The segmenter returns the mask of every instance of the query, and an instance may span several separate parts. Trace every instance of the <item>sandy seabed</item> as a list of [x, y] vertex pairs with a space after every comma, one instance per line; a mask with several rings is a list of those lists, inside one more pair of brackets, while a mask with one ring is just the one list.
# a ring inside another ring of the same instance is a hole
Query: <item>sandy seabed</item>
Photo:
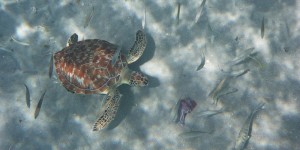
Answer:
[[[299, 35], [300, 23], [299, 0], [238, 0], [224, 1], [208, 0], [202, 8], [201, 1], [196, 0], [184, 1], [144, 0], [110, 1], [64, 0], [58, 1], [0, 0], [0, 149], [20, 149], [24, 150], [43, 149], [120, 149], [124, 150], [159, 149], [195, 149], [216, 150], [233, 149], [236, 139], [243, 124], [253, 109], [260, 103], [265, 103], [264, 109], [255, 117], [251, 138], [246, 149], [291, 150], [299, 148], [300, 122], [300, 90]], [[129, 67], [134, 70], [139, 70], [149, 76], [150, 86], [141, 88], [125, 86], [118, 87], [122, 94], [121, 104], [117, 116], [108, 129], [94, 133], [91, 129], [100, 111], [103, 95], [78, 95], [67, 92], [59, 83], [54, 73], [52, 80], [48, 76], [48, 68], [51, 54], [62, 49], [65, 45], [69, 36], [76, 32], [80, 40], [98, 38], [120, 45], [125, 54], [135, 40], [135, 32], [142, 28], [147, 35], [148, 44], [143, 56]], [[172, 109], [178, 100], [184, 97], [189, 97], [197, 101], [197, 107], [186, 118], [186, 124], [183, 128], [172, 122]], [[250, 69], [246, 74], [231, 79], [223, 89], [237, 88], [237, 92], [221, 96], [217, 105], [213, 105], [213, 99], [207, 95], [226, 77], [244, 69]], [[178, 137], [179, 134], [191, 130], [210, 131], [195, 138], [185, 139]], [[232, 61], [243, 55], [245, 50], [252, 47], [256, 48], [252, 55], [238, 64], [232, 66]], [[39, 117], [34, 120], [34, 111], [40, 97], [47, 90]], [[223, 113], [210, 117], [197, 117], [201, 111], [223, 109]], [[31, 107], [27, 108], [24, 83], [29, 87], [31, 98]], [[204, 67], [199, 71], [195, 71], [201, 61], [202, 53], [206, 59]], [[264, 37], [261, 39], [261, 25], [264, 17]], [[180, 2], [180, 14], [177, 18], [178, 4]], [[197, 20], [197, 16], [202, 9], [201, 15]]]

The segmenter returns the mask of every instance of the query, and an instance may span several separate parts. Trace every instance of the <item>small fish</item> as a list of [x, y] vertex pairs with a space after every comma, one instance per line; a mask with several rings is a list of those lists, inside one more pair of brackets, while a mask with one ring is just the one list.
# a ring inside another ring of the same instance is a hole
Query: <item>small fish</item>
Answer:
[[244, 70], [240, 70], [232, 72], [226, 72], [222, 70], [222, 71], [230, 77], [235, 77], [233, 78], [239, 77], [249, 72], [251, 70], [249, 69], [242, 69]]
[[223, 90], [217, 94], [214, 98], [214, 104], [218, 105], [217, 104], [219, 100], [220, 98], [220, 97], [230, 94], [234, 93], [238, 91], [238, 89], [234, 88], [228, 88], [225, 90]]
[[249, 58], [253, 60], [258, 64], [260, 68], [264, 68], [264, 65], [257, 59], [249, 55]]
[[181, 5], [182, 4], [178, 3], [177, 16], [176, 18], [177, 22], [177, 26], [179, 23], [180, 9]]
[[24, 83], [24, 85], [26, 89], [26, 103], [29, 109], [30, 107], [30, 94], [28, 86]]
[[185, 122], [185, 118], [187, 114], [192, 112], [192, 110], [196, 107], [197, 103], [193, 100], [190, 98], [187, 98], [179, 100], [179, 106], [177, 112], [177, 117], [175, 121], [175, 122], [181, 124], [179, 125], [184, 126]]
[[31, 46], [30, 45], [29, 43], [22, 42], [17, 40], [12, 36], [11, 35], [11, 40], [21, 45], [27, 46]]
[[179, 134], [178, 136], [183, 139], [197, 138], [197, 137], [201, 136], [205, 133], [209, 133], [211, 132], [201, 131], [190, 131], [188, 132], [184, 132]]
[[173, 116], [172, 119], [173, 122], [176, 122], [176, 120], [179, 114], [177, 113], [179, 108], [180, 101], [179, 99], [173, 107], [172, 106], [170, 113], [171, 111], [171, 116]]
[[205, 63], [205, 56], [203, 52], [202, 52], [201, 56], [201, 60], [200, 64], [197, 68], [196, 71], [199, 71], [200, 70], [204, 67]]
[[261, 103], [254, 109], [248, 117], [246, 121], [244, 123], [240, 131], [236, 141], [235, 144], [235, 150], [241, 150], [245, 149], [248, 143], [250, 138], [251, 138], [252, 126], [254, 118], [257, 112], [263, 109], [264, 103]]
[[93, 5], [91, 12], [90, 13], [86, 18], [84, 24], [84, 28], [86, 28], [89, 24], [94, 14], [94, 7]]
[[264, 34], [264, 17], [263, 17], [261, 25], [261, 37], [263, 40]]
[[49, 67], [49, 73], [48, 71], [49, 75], [48, 73], [50, 79], [51, 79], [53, 71], [53, 55], [51, 54], [50, 62]]
[[253, 47], [251, 48], [247, 48], [249, 49], [244, 50], [244, 52], [231, 61], [230, 60], [230, 65], [233, 66], [233, 65], [237, 65], [249, 58], [249, 56], [250, 56], [256, 53], [252, 51], [256, 48]]
[[286, 30], [288, 37], [291, 37], [290, 33], [290, 29], [286, 20], [285, 19], [285, 24]]
[[236, 78], [237, 77], [239, 77], [249, 72], [251, 70], [249, 69], [244, 69], [246, 70], [242, 70], [238, 72], [232, 73], [231, 75]]
[[200, 18], [205, 4], [206, 0], [203, 0], [200, 6], [200, 8], [197, 14], [196, 13], [195, 22], [196, 24]]
[[142, 28], [145, 29], [146, 21], [146, 9], [145, 7], [144, 13], [142, 25]]
[[213, 90], [209, 93], [209, 97], [213, 98], [214, 100], [215, 98], [220, 91], [224, 88], [225, 84], [225, 83], [228, 79], [226, 76], [225, 78], [221, 80]]
[[8, 49], [0, 45], [0, 50], [2, 50], [6, 52], [13, 52], [13, 49]]
[[113, 67], [114, 66], [118, 59], [120, 55], [121, 50], [121, 46], [117, 46], [117, 50], [116, 50], [114, 55], [112, 57], [112, 61], [111, 59], [112, 62]]
[[46, 90], [45, 90], [40, 99], [38, 103], [34, 114], [34, 118], [36, 119], [38, 117], [42, 104], [44, 97], [45, 93], [46, 95]]
[[218, 110], [208, 110], [200, 112], [195, 116], [199, 117], [211, 117], [218, 114], [222, 113], [225, 111], [222, 109]]
[[214, 33], [215, 33], [211, 25], [209, 24], [211, 23], [207, 23], [207, 26], [210, 31]]

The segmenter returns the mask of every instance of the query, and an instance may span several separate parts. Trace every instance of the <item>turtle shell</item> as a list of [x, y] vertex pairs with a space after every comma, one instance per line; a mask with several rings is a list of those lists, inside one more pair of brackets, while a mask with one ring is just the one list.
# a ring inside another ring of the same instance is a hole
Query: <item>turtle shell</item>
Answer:
[[126, 68], [127, 64], [126, 57], [122, 54], [120, 54], [114, 64], [112, 64], [112, 59], [116, 51], [117, 46], [106, 41], [102, 40], [95, 39], [86, 40], [77, 42], [69, 46], [64, 48], [60, 51], [56, 52], [54, 55], [55, 66], [58, 78], [64, 87], [69, 91], [74, 93], [83, 94], [107, 94], [110, 88], [115, 85], [118, 86], [120, 82], [120, 76], [122, 69]]

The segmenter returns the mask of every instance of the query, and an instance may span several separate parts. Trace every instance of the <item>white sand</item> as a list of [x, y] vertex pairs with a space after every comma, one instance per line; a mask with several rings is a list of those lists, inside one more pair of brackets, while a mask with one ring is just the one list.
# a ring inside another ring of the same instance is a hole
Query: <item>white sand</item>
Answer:
[[[289, 0], [281, 1], [261, 0], [247, 1], [241, 0], [223, 1], [207, 0], [199, 21], [195, 24], [195, 17], [202, 1], [194, 0], [181, 2], [179, 24], [176, 25], [177, 1], [167, 2], [163, 0], [147, 0], [143, 1], [131, 0], [117, 2], [77, 0], [52, 1], [0, 0], [0, 7], [0, 125], [0, 149], [20, 149], [24, 150], [41, 149], [117, 149], [130, 150], [153, 149], [205, 149], [209, 150], [232, 149], [241, 127], [253, 108], [261, 102], [266, 103], [265, 108], [254, 121], [252, 135], [247, 149], [299, 149], [300, 121], [300, 82], [299, 43], [300, 39], [299, 6], [298, 1]], [[63, 48], [69, 36], [75, 32], [79, 35], [79, 39], [99, 38], [122, 45], [124, 51], [128, 50], [134, 42], [135, 32], [141, 28], [145, 9], [146, 9], [146, 23], [145, 32], [147, 33], [148, 43], [145, 53], [139, 61], [129, 66], [134, 69], [139, 69], [150, 77], [150, 86], [143, 88], [124, 86], [119, 88], [123, 95], [117, 118], [112, 125], [112, 129], [93, 133], [92, 126], [100, 111], [102, 95], [76, 95], [68, 92], [54, 79], [48, 80], [48, 67], [50, 54]], [[226, 75], [221, 70], [229, 71], [228, 63], [249, 47], [254, 47], [257, 54], [253, 56], [257, 61], [251, 59], [233, 67], [233, 71], [248, 68], [250, 72], [229, 82], [229, 87], [237, 88], [238, 92], [222, 97], [217, 106], [213, 105], [213, 100], [207, 96], [216, 85]], [[179, 98], [188, 96], [196, 100], [198, 104], [196, 108], [186, 119], [186, 126], [193, 130], [215, 131], [193, 139], [183, 140], [178, 138], [179, 134], [190, 129], [181, 127], [171, 122], [172, 116], [169, 112]], [[219, 109], [223, 107], [227, 112], [205, 119], [196, 117], [196, 112], [211, 109]], [[34, 111], [43, 90], [47, 90], [39, 117], [34, 119]], [[31, 93], [31, 108], [27, 108], [25, 100], [25, 88], [22, 83], [27, 83]], [[206, 63], [203, 69], [197, 72], [195, 70], [199, 64], [202, 51], [206, 54]], [[260, 29], [263, 15], [265, 19], [265, 38], [261, 39]], [[92, 11], [94, 6], [94, 14], [88, 26], [84, 28], [86, 18]], [[11, 36], [18, 41], [11, 40]]]

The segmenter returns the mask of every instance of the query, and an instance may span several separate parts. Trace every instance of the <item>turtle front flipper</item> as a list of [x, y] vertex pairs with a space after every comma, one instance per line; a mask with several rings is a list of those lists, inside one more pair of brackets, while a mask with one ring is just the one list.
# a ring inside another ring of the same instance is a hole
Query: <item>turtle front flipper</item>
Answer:
[[119, 103], [121, 96], [120, 92], [117, 90], [113, 90], [109, 92], [105, 101], [105, 103], [102, 109], [104, 109], [103, 110], [100, 115], [100, 116], [96, 122], [95, 123], [93, 127], [93, 131], [98, 131], [104, 128], [115, 118], [119, 105]]
[[143, 31], [139, 30], [138, 30], [136, 34], [136, 39], [134, 44], [130, 50], [129, 49], [128, 59], [127, 57], [128, 64], [135, 62], [136, 60], [140, 58], [144, 51], [146, 47], [147, 42], [145, 33]]
[[77, 42], [78, 42], [78, 36], [75, 32], [73, 35], [72, 33], [72, 36], [68, 39], [67, 46], [69, 46]]

